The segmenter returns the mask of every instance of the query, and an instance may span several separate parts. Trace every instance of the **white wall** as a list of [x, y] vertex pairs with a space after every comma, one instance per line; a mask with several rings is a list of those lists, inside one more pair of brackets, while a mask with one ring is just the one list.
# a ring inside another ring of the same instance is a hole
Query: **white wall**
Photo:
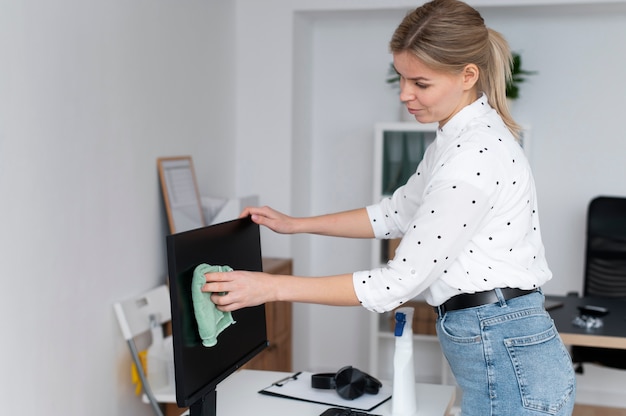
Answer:
[[159, 156], [194, 154], [201, 189], [218, 196], [232, 193], [235, 183], [230, 166], [234, 160], [232, 45], [234, 7], [227, 1], [54, 1], [13, 0], [0, 2], [0, 216], [3, 225], [0, 234], [1, 294], [0, 396], [3, 414], [94, 415], [149, 415], [152, 411], [135, 397], [130, 382], [130, 359], [113, 314], [112, 303], [147, 290], [165, 281], [165, 220], [158, 184], [155, 159]]
[[[312, 148], [310, 153], [312, 182], [306, 191], [310, 194], [311, 202], [308, 213], [317, 214], [361, 207], [372, 203], [373, 122], [391, 120], [399, 115], [397, 94], [384, 83], [390, 61], [387, 46], [390, 31], [401, 18], [402, 13], [361, 11], [351, 13], [341, 12], [311, 14], [309, 18], [313, 23], [313, 44], [310, 52], [313, 57], [312, 96]], [[369, 352], [368, 321], [371, 313], [362, 308], [335, 308], [311, 307], [310, 327], [317, 328], [317, 334], [311, 341], [316, 346], [308, 356], [308, 363], [319, 370], [330, 371], [349, 364], [366, 367]], [[309, 273], [314, 276], [335, 274], [367, 269], [372, 263], [369, 240], [335, 239], [315, 236], [311, 241], [310, 259], [311, 265]], [[305, 192], [304, 186], [295, 186], [295, 192]], [[328, 338], [335, 339], [333, 343], [319, 342]]]

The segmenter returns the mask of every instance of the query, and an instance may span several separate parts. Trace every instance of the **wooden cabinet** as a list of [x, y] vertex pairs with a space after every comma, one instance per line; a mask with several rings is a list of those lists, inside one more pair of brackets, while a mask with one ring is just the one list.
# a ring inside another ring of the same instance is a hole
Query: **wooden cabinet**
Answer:
[[[292, 304], [289, 302], [272, 302], [265, 305], [266, 311], [267, 331], [269, 346], [262, 352], [245, 365], [244, 368], [251, 369], [269, 370], [278, 371], [292, 371]], [[285, 275], [291, 275], [293, 272], [293, 264], [291, 259], [271, 258], [263, 258], [263, 269], [266, 273]]]

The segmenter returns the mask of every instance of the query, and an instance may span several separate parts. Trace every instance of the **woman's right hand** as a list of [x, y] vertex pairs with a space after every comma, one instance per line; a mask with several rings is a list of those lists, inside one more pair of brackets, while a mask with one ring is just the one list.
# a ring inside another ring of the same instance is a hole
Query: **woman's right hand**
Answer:
[[261, 207], [246, 207], [240, 215], [240, 218], [250, 216], [253, 222], [266, 227], [277, 233], [286, 234], [292, 234], [296, 232], [295, 227], [296, 218], [286, 215], [267, 206]]

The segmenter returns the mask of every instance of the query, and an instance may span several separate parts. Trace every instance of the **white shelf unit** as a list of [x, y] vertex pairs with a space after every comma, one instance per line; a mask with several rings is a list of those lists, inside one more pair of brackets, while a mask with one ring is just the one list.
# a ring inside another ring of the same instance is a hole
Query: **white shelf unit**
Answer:
[[[373, 193], [375, 202], [392, 193], [399, 186], [403, 185], [410, 175], [414, 173], [426, 147], [435, 139], [437, 124], [426, 125], [415, 122], [396, 122], [394, 123], [379, 123], [375, 125], [375, 141], [373, 179]], [[443, 384], [454, 384], [447, 362], [443, 356], [436, 336], [414, 333], [414, 354], [416, 381]], [[395, 338], [391, 330], [392, 311], [381, 314], [372, 314], [370, 333], [370, 372], [383, 379], [393, 380], [393, 357], [395, 346]], [[387, 240], [372, 240], [372, 267], [378, 267], [389, 259], [389, 253], [393, 253], [395, 246]]]

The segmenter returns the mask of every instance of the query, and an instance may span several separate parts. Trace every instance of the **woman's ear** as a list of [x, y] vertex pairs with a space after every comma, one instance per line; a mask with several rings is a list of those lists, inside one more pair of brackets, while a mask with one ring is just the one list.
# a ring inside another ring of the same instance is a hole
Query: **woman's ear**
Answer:
[[479, 77], [479, 68], [474, 64], [467, 64], [463, 70], [463, 83], [464, 87], [468, 90], [474, 87], [478, 81]]

